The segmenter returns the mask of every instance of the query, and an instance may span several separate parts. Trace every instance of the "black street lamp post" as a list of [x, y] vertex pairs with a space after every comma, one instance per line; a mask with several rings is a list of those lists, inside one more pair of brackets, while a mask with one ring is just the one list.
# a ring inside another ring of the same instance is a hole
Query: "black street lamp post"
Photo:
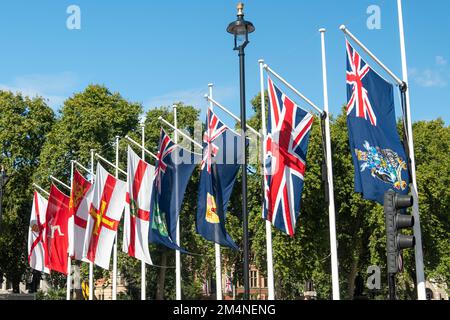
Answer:
[[238, 51], [240, 70], [240, 102], [241, 124], [242, 132], [241, 143], [241, 147], [243, 151], [242, 178], [242, 208], [243, 230], [243, 243], [244, 265], [243, 275], [244, 281], [244, 299], [248, 300], [250, 295], [249, 278], [249, 250], [248, 227], [247, 194], [247, 160], [246, 137], [246, 109], [245, 86], [245, 55], [244, 50], [248, 43], [248, 34], [254, 32], [255, 28], [251, 22], [245, 20], [243, 10], [244, 5], [240, 2], [237, 6], [237, 20], [229, 24], [226, 31], [234, 35], [234, 50]]

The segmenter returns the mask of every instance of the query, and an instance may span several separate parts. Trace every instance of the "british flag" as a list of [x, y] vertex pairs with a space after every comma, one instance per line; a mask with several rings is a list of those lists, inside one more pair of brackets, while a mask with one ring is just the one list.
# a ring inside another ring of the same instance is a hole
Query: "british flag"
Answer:
[[166, 156], [173, 152], [177, 146], [170, 138], [161, 127], [160, 138], [160, 147], [157, 154], [155, 173], [155, 181], [158, 188], [158, 192], [161, 193], [161, 178], [162, 174], [166, 171], [167, 167]]
[[212, 112], [212, 110], [208, 107], [207, 118], [207, 127], [203, 137], [204, 146], [204, 150], [203, 157], [201, 164], [201, 169], [203, 169], [206, 165], [208, 173], [212, 173], [211, 172], [212, 157], [216, 156], [219, 149], [217, 145], [213, 143], [228, 127], [220, 121], [216, 114]]
[[363, 118], [368, 119], [373, 126], [377, 126], [377, 118], [370, 102], [368, 90], [364, 87], [363, 80], [371, 70], [369, 65], [364, 62], [357, 51], [353, 49], [348, 41], [346, 41], [347, 56], [348, 60], [346, 80], [348, 85], [352, 86], [352, 94], [348, 102], [347, 109], [347, 116], [356, 108], [356, 116]]
[[306, 166], [306, 157], [310, 131], [313, 121], [313, 116], [298, 106], [278, 88], [274, 84], [269, 77], [268, 82], [270, 107], [268, 121], [268, 130], [264, 145], [265, 151], [265, 164], [264, 181], [265, 197], [263, 217], [269, 221], [277, 228], [290, 236], [294, 235], [297, 218], [300, 212], [300, 204]]

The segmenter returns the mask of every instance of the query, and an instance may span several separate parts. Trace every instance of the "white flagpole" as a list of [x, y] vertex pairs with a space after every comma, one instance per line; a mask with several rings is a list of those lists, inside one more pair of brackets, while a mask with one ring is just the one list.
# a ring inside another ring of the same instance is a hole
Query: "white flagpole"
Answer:
[[328, 97], [327, 70], [325, 40], [325, 32], [327, 31], [323, 28], [319, 30], [321, 34], [322, 62], [323, 80], [323, 91], [324, 103], [325, 125], [326, 153], [327, 171], [327, 175], [329, 206], [329, 220], [330, 236], [331, 258], [332, 280], [333, 300], [340, 300], [338, 265], [337, 248], [336, 231], [335, 212], [334, 193], [333, 176], [330, 129], [330, 119]]
[[49, 192], [48, 192], [38, 185], [34, 183], [33, 182], [33, 187], [39, 191], [43, 193], [49, 197], [50, 193], [49, 195]]
[[[144, 261], [141, 261], [141, 300], [146, 300], [146, 266]], [[142, 132], [141, 136], [142, 148], [141, 152], [142, 160], [145, 161], [145, 122], [141, 123], [141, 132]]]
[[[112, 300], [117, 300], [117, 250], [118, 230], [116, 233], [113, 250], [113, 270], [112, 289]], [[116, 135], [116, 149], [115, 170], [115, 176], [116, 180], [118, 178], [119, 170], [119, 141], [120, 137]]]
[[[272, 235], [272, 229], [271, 222], [265, 219], [266, 239], [267, 263], [267, 273], [268, 295], [268, 300], [275, 300], [274, 280], [273, 265], [273, 258]], [[258, 60], [260, 68], [260, 80], [261, 100], [262, 136], [263, 153], [262, 155], [263, 179], [263, 185], [264, 183], [264, 157], [266, 153], [265, 138], [267, 134], [266, 121], [266, 111], [264, 91], [264, 59]], [[263, 186], [263, 193], [265, 189]]]
[[[181, 254], [179, 250], [175, 250], [176, 266], [176, 300], [181, 300]], [[177, 105], [174, 104], [173, 107], [174, 122], [174, 126], [176, 130], [174, 130], [174, 141], [176, 145], [178, 142], [178, 127], [177, 118]], [[176, 244], [180, 247], [180, 219], [178, 215], [176, 230]], [[176, 198], [176, 203], [178, 200], [178, 177], [177, 175], [175, 180]]]
[[423, 258], [420, 218], [418, 193], [416, 175], [415, 157], [413, 137], [411, 113], [410, 108], [410, 101], [407, 62], [406, 54], [402, 8], [402, 0], [397, 0], [400, 41], [402, 66], [402, 77], [404, 82], [407, 86], [407, 89], [405, 93], [406, 105], [406, 117], [408, 136], [409, 154], [411, 163], [412, 193], [414, 204], [413, 202], [412, 212], [415, 220], [414, 227], [414, 235], [416, 240], [415, 251], [416, 277], [417, 279], [417, 288], [418, 300], [426, 300], [425, 280]]
[[[66, 300], [70, 300], [71, 288], [71, 281], [72, 281], [71, 277], [72, 267], [72, 263], [71, 258], [69, 253], [68, 258], [68, 268], [67, 285]], [[71, 167], [70, 186], [70, 192], [72, 191], [73, 187], [73, 183], [74, 167], [74, 163], [75, 162], [71, 161]], [[68, 225], [68, 229], [70, 226], [71, 225]]]
[[[216, 298], [217, 300], [221, 300], [223, 299], [222, 294], [222, 284], [221, 263], [221, 249], [219, 244], [215, 243], [215, 255], [216, 287]], [[213, 98], [213, 83], [209, 83], [208, 85], [209, 89], [209, 97]], [[214, 106], [210, 100], [210, 107], [212, 111]]]
[[[206, 94], [205, 93], [204, 97], [207, 101], [211, 102], [222, 110], [230, 116], [236, 121], [240, 123], [240, 118], [234, 114], [225, 107], [208, 95]], [[251, 131], [256, 135], [261, 138], [261, 134], [256, 130], [247, 124], [246, 127], [249, 131]]]
[[[89, 300], [93, 300], [94, 298], [94, 287], [93, 289], [94, 283], [93, 278], [94, 266], [93, 262], [89, 262]], [[91, 180], [90, 178], [92, 185], [94, 182], [94, 149], [92, 149], [90, 150], [91, 154], [90, 164], [91, 166]]]

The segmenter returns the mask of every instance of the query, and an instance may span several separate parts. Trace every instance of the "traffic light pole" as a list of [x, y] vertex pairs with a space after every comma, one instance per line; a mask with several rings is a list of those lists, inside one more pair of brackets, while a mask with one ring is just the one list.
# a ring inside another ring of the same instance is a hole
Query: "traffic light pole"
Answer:
[[396, 290], [395, 277], [395, 273], [388, 273], [388, 277], [389, 293], [389, 299], [392, 300], [396, 300]]

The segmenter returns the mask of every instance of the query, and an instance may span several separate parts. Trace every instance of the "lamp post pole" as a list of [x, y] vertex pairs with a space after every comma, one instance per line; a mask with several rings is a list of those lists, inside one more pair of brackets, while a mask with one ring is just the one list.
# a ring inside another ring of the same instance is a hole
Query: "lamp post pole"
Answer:
[[248, 300], [250, 296], [249, 275], [249, 250], [248, 227], [247, 193], [247, 159], [246, 136], [246, 108], [245, 85], [245, 48], [249, 42], [248, 39], [248, 34], [256, 30], [251, 22], [244, 20], [244, 15], [243, 10], [244, 6], [242, 3], [238, 3], [237, 8], [237, 20], [229, 24], [227, 31], [228, 32], [234, 35], [234, 50], [238, 51], [239, 61], [240, 83], [240, 104], [241, 126], [241, 146], [243, 155], [242, 164], [242, 209], [243, 231], [243, 263], [244, 299]]
[[247, 193], [247, 152], [245, 140], [246, 136], [246, 111], [245, 88], [245, 58], [244, 47], [240, 45], [239, 50], [240, 79], [240, 109], [242, 134], [241, 139], [241, 149], [243, 150], [242, 179], [242, 208], [243, 230], [243, 243], [244, 265], [243, 280], [244, 278], [244, 299], [249, 300], [249, 250], [248, 227]]

